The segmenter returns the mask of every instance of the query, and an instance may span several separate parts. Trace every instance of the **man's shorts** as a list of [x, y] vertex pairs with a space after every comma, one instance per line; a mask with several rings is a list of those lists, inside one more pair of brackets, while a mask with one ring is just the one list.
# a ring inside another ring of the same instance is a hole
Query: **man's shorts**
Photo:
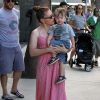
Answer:
[[1, 45], [0, 46], [0, 74], [4, 74], [11, 73], [13, 71], [24, 71], [25, 69], [25, 68], [22, 52], [20, 46], [15, 47], [11, 48], [5, 47]]

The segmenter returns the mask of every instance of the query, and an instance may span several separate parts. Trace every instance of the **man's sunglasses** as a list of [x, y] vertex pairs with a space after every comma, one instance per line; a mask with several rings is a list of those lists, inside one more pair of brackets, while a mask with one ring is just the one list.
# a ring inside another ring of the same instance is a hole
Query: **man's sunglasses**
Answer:
[[15, 2], [15, 0], [3, 0], [8, 3], [11, 2]]
[[48, 17], [44, 17], [44, 19], [51, 19], [55, 16], [52, 15]]

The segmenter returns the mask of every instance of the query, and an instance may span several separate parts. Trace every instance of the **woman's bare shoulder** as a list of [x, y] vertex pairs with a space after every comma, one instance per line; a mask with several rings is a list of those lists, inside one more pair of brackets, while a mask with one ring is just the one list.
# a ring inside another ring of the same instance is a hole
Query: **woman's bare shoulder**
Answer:
[[31, 34], [31, 36], [38, 36], [39, 34], [39, 29], [37, 28], [33, 30]]

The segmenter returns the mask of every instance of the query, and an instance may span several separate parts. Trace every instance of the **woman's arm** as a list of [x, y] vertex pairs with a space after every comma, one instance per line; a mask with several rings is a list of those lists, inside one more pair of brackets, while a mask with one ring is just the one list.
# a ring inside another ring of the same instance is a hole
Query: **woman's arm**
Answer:
[[31, 57], [33, 56], [37, 56], [41, 55], [45, 53], [51, 52], [55, 52], [53, 47], [46, 48], [42, 49], [38, 49], [37, 46], [38, 38], [39, 34], [37, 30], [37, 29], [33, 31], [32, 31], [29, 45], [29, 53]]
[[89, 27], [87, 23], [85, 25], [85, 29], [89, 32], [93, 31], [89, 28]]
[[69, 33], [70, 37], [70, 38], [71, 44], [72, 44], [70, 49], [74, 49], [75, 47], [75, 38], [74, 40], [75, 34], [71, 26], [69, 24], [69, 29], [68, 27], [69, 31], [70, 35]]
[[75, 27], [75, 23], [74, 20], [70, 20], [68, 24], [73, 28]]
[[71, 49], [75, 49], [75, 41], [74, 37], [71, 37], [71, 42], [72, 44]]

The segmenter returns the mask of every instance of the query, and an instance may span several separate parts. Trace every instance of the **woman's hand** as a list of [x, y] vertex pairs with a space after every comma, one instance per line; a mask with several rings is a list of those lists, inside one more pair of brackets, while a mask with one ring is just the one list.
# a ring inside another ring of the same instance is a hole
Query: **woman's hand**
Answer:
[[46, 47], [47, 52], [49, 52], [55, 54], [56, 54], [57, 49], [56, 51], [57, 47], [54, 47], [50, 45], [47, 49]]

